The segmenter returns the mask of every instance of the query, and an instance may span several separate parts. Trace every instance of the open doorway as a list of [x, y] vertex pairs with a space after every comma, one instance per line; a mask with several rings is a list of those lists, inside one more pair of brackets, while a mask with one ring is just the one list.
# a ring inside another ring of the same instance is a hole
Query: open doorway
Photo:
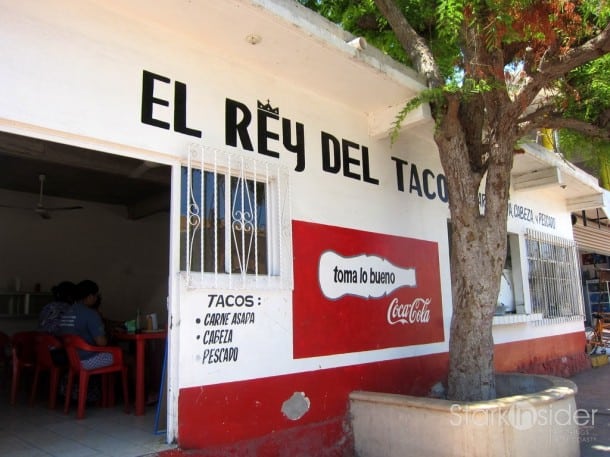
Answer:
[[[103, 297], [103, 311], [106, 316], [121, 320], [134, 319], [138, 307], [142, 313], [158, 313], [160, 325], [166, 322], [166, 310], [169, 246], [169, 222], [171, 167], [161, 164], [4, 133], [0, 133], [0, 254], [3, 260], [0, 264], [0, 290], [6, 292], [48, 292], [53, 285], [63, 280], [79, 281], [88, 277], [99, 283]], [[26, 318], [36, 314], [37, 304], [32, 301], [27, 313], [22, 308], [0, 309], [4, 319], [2, 327], [7, 327], [7, 310]], [[37, 211], [42, 198], [43, 212]]]
[[171, 167], [145, 159], [132, 158], [8, 133], [0, 132], [0, 265], [0, 330], [10, 335], [18, 331], [36, 329], [39, 310], [49, 301], [51, 287], [65, 280], [76, 282], [90, 278], [99, 284], [102, 297], [101, 311], [106, 319], [119, 322], [134, 319], [138, 310], [141, 315], [156, 313], [159, 327], [167, 324], [167, 309], [169, 262]]

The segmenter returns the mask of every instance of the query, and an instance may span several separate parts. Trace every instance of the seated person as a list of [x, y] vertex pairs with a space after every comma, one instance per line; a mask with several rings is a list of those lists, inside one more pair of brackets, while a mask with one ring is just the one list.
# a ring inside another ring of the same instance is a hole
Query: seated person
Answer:
[[47, 332], [55, 335], [59, 335], [59, 324], [61, 316], [74, 302], [75, 288], [76, 288], [75, 284], [69, 281], [63, 281], [52, 288], [53, 300], [49, 303], [45, 305], [41, 311], [39, 318], [39, 330]]
[[104, 324], [104, 332], [108, 339], [108, 344], [117, 345], [113, 335], [117, 332], [126, 330], [125, 326], [123, 321], [114, 320], [104, 317], [100, 309], [102, 300], [101, 295], [98, 294], [97, 302], [90, 307], [97, 311], [101, 318]]
[[[98, 309], [100, 301], [99, 288], [97, 284], [90, 280], [85, 280], [76, 285], [75, 303], [63, 313], [60, 322], [60, 331], [62, 335], [70, 334], [74, 334], [79, 336], [89, 344], [97, 346], [105, 346], [109, 343], [106, 336], [104, 323]], [[100, 368], [113, 364], [113, 354], [106, 352], [101, 352], [79, 351], [82, 367], [86, 369]]]

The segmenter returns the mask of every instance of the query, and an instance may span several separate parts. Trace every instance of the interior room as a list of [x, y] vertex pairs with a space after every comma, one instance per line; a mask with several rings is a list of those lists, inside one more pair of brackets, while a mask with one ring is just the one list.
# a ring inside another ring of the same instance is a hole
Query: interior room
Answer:
[[[62, 281], [78, 282], [88, 278], [99, 284], [102, 301], [100, 310], [104, 318], [121, 323], [134, 319], [139, 311], [144, 326], [147, 316], [155, 313], [159, 328], [165, 328], [167, 321], [169, 238], [169, 222], [171, 167], [162, 164], [0, 132], [0, 295], [0, 331], [7, 334], [36, 329], [41, 308], [50, 301], [52, 287]], [[157, 449], [165, 437], [153, 435], [156, 407], [148, 403], [145, 416], [124, 415], [118, 401], [118, 409], [88, 408], [85, 421], [77, 421], [73, 414], [65, 416], [60, 406], [51, 412], [46, 406], [46, 392], [41, 388], [35, 407], [28, 407], [27, 394], [23, 388], [16, 406], [10, 407], [6, 378], [0, 385], [4, 413], [0, 425], [0, 455], [141, 455], [141, 449]], [[107, 427], [105, 443], [116, 443], [108, 453], [102, 452], [99, 436], [91, 443], [77, 442], [93, 435], [82, 429], [96, 425]], [[151, 443], [136, 451], [127, 439], [109, 438], [120, 429], [142, 434], [142, 440]], [[39, 428], [47, 422], [61, 426], [57, 429]], [[132, 448], [120, 447], [119, 442]], [[158, 356], [162, 359], [163, 349]]]
[[[98, 283], [103, 298], [101, 308], [105, 317], [116, 320], [134, 319], [138, 308], [142, 314], [157, 313], [160, 326], [166, 324], [169, 237], [170, 167], [151, 162], [8, 134], [0, 133], [0, 231], [0, 310], [3, 331], [10, 333], [19, 329], [29, 329], [42, 304], [47, 302], [52, 286], [64, 280], [78, 282], [83, 279], [91, 279]], [[25, 310], [25, 294], [30, 294], [28, 306]]]

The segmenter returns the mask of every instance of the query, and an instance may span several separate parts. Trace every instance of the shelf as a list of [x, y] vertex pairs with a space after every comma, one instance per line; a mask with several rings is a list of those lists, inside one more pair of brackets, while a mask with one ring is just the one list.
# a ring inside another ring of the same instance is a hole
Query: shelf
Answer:
[[532, 314], [508, 314], [500, 316], [493, 316], [493, 325], [504, 325], [519, 324], [536, 321], [539, 321], [543, 319], [543, 313], [534, 313]]
[[0, 291], [0, 318], [28, 318], [37, 317], [44, 306], [53, 299], [53, 295], [48, 292], [32, 292]]
[[585, 282], [585, 298], [590, 312], [610, 312], [610, 301], [609, 286], [607, 281], [602, 282], [598, 279], [590, 279]]

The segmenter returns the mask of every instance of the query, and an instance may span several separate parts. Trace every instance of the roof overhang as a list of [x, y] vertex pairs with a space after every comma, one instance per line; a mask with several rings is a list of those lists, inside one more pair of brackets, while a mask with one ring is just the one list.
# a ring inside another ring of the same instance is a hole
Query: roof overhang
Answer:
[[[266, 74], [360, 112], [369, 117], [369, 134], [374, 137], [386, 136], [392, 129], [392, 124], [398, 111], [412, 98], [425, 87], [424, 81], [411, 69], [396, 62], [375, 48], [368, 46], [363, 39], [356, 37], [295, 1], [289, 0], [154, 0], [92, 0], [101, 8], [107, 9], [132, 21], [151, 27], [161, 35], [168, 34], [174, 38], [187, 41], [190, 48], [213, 54], [235, 65]], [[425, 106], [409, 115], [402, 126], [403, 130], [431, 119]]]
[[560, 155], [535, 143], [525, 143], [520, 145], [524, 151], [524, 154], [516, 154], [511, 179], [514, 192], [519, 192], [554, 187], [561, 191], [565, 199], [567, 208], [571, 212], [585, 211], [589, 210], [602, 209], [606, 215], [610, 214], [610, 193], [598, 185], [598, 179], [570, 163]]

